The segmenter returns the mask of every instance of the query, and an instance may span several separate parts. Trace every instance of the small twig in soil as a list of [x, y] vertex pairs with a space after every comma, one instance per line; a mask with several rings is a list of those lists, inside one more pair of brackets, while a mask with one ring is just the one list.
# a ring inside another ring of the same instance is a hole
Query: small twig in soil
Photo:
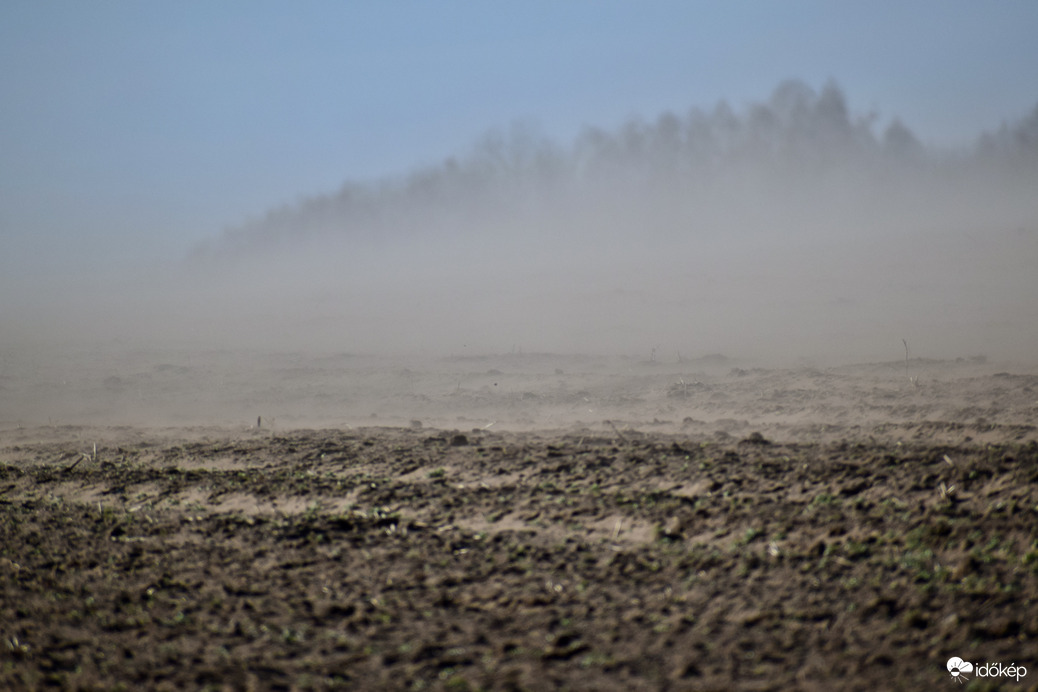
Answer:
[[614, 423], [610, 420], [605, 420], [610, 426], [616, 434], [625, 444], [629, 444], [628, 440], [619, 430]]
[[905, 359], [906, 367], [906, 377], [909, 377], [909, 350], [907, 340], [903, 338], [902, 340], [903, 342], [906, 354], [906, 361]]
[[85, 459], [91, 459], [90, 455], [85, 453], [81, 453], [79, 457], [74, 462], [64, 469], [66, 473], [71, 471], [81, 462]]

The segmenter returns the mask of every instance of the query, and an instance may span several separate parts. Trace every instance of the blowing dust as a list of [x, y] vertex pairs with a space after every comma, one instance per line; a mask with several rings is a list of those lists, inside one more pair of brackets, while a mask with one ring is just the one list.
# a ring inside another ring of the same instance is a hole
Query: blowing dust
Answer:
[[737, 112], [726, 104], [629, 122], [614, 132], [589, 128], [573, 142], [557, 144], [528, 124], [484, 136], [470, 152], [391, 180], [354, 183], [253, 219], [175, 261], [147, 266], [92, 267], [81, 275], [37, 278], [34, 291], [8, 281], [3, 315], [8, 372], [23, 354], [68, 347], [103, 360], [107, 354], [165, 349], [441, 357], [522, 352], [611, 355], [678, 360], [713, 354], [770, 364], [864, 362], [902, 357], [902, 338], [911, 345], [912, 355], [930, 358], [982, 357], [1034, 364], [1038, 335], [1038, 110], [960, 152], [934, 151], [896, 119], [884, 126], [873, 115], [855, 115], [834, 83], [819, 90], [788, 81], [764, 101]]

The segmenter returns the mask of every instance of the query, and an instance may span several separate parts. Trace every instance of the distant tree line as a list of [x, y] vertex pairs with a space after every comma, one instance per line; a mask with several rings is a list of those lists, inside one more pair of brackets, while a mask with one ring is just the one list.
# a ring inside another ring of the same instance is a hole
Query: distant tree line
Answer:
[[524, 124], [484, 135], [467, 155], [451, 158], [394, 180], [347, 183], [334, 193], [314, 196], [277, 209], [226, 232], [220, 242], [198, 254], [230, 255], [329, 236], [361, 242], [426, 233], [446, 233], [487, 224], [501, 218], [536, 221], [566, 213], [579, 215], [586, 206], [648, 202], [689, 207], [735, 184], [782, 195], [784, 186], [802, 186], [842, 179], [854, 184], [870, 181], [895, 187], [903, 181], [994, 174], [1031, 178], [1038, 173], [1038, 106], [1021, 120], [980, 136], [973, 147], [960, 151], [942, 151], [926, 146], [896, 117], [877, 134], [877, 115], [850, 113], [843, 91], [831, 81], [817, 91], [800, 81], [782, 82], [766, 102], [753, 104], [740, 113], [723, 101], [710, 110], [694, 108], [682, 115], [666, 111], [651, 121], [633, 118], [614, 131], [589, 127], [565, 147], [540, 134], [535, 126]]

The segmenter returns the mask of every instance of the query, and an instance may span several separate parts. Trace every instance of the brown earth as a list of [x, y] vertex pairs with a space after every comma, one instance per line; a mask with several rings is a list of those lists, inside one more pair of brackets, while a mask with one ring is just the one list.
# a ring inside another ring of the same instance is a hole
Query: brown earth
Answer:
[[760, 369], [718, 357], [669, 363], [529, 356], [412, 361], [334, 359], [264, 361], [264, 378], [247, 378], [257, 359], [231, 367], [218, 355], [186, 361], [151, 354], [114, 373], [104, 363], [54, 376], [14, 367], [0, 384], [0, 689], [572, 689], [577, 690], [960, 689], [945, 667], [949, 657], [1027, 667], [1019, 683], [970, 676], [966, 689], [1038, 689], [1038, 375], [976, 360], [898, 362], [830, 368]]

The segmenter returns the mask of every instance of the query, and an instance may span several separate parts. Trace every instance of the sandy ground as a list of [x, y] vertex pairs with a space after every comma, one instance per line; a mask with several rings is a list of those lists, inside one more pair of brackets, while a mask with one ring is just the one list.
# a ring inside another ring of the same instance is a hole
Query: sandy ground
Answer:
[[[693, 360], [523, 354], [422, 358], [222, 352], [128, 351], [115, 359], [83, 352], [62, 361], [42, 352], [0, 359], [0, 687], [7, 689], [755, 689], [917, 689], [969, 680], [966, 689], [1038, 689], [1038, 373], [1023, 366], [970, 359], [768, 369], [714, 355]], [[950, 657], [1028, 667], [1021, 680], [951, 676], [944, 665]]]
[[532, 354], [425, 357], [215, 351], [121, 349], [105, 348], [0, 350], [0, 426], [127, 425], [138, 427], [255, 427], [259, 417], [262, 427], [276, 431], [307, 427], [409, 426], [414, 419], [432, 428], [542, 430], [613, 423], [664, 432], [710, 431], [744, 424], [795, 437], [803, 426], [811, 437], [824, 425], [846, 427], [925, 422], [1030, 425], [1038, 419], [1038, 364], [989, 363], [982, 357], [936, 360], [918, 359], [833, 366], [808, 361], [793, 367], [775, 368], [715, 354], [693, 359], [653, 353], [640, 357]]

